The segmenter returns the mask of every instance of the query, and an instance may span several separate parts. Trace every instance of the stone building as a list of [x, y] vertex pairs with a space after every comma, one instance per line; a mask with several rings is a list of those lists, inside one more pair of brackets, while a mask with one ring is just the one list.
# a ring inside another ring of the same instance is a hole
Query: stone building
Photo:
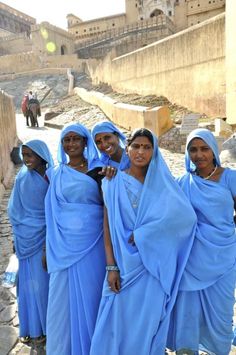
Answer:
[[176, 0], [175, 5], [174, 22], [176, 27], [176, 31], [178, 31], [200, 23], [204, 21], [225, 11], [225, 0]]
[[31, 25], [35, 25], [37, 23], [36, 22], [35, 18], [29, 16], [1, 2], [0, 3], [0, 37], [8, 36], [12, 34], [26, 33], [29, 37], [31, 30]]
[[54, 55], [69, 55], [74, 53], [74, 41], [75, 39], [73, 35], [67, 31], [51, 24], [47, 22], [43, 22], [39, 24], [31, 27], [32, 49], [33, 53], [37, 55], [45, 55], [49, 56]]
[[88, 39], [93, 38], [110, 30], [126, 26], [126, 14], [120, 14], [87, 21], [83, 21], [78, 17], [70, 13], [67, 17], [68, 27], [68, 31], [74, 35], [77, 40], [84, 40]]
[[119, 14], [112, 16], [95, 19], [88, 21], [83, 21], [78, 17], [72, 14], [67, 15], [68, 31], [74, 35], [75, 35], [77, 42], [95, 38], [100, 35], [110, 31], [144, 21], [148, 21], [149, 19], [163, 14], [173, 21], [174, 24], [177, 31], [181, 30], [201, 22], [225, 11], [225, 0], [125, 0], [126, 10], [124, 14]]

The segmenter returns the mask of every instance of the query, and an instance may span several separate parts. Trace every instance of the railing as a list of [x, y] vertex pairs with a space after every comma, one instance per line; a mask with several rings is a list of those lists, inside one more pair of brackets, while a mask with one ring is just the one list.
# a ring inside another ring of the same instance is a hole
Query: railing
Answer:
[[164, 26], [169, 29], [171, 33], [175, 33], [175, 28], [174, 24], [170, 19], [170, 18], [164, 15], [160, 15], [150, 19], [141, 21], [122, 27], [115, 29], [109, 30], [104, 33], [95, 37], [90, 40], [82, 41], [76, 41], [75, 50], [79, 50], [95, 46], [111, 40], [115, 40], [132, 34], [140, 32], [144, 32], [148, 30], [153, 30], [157, 28], [160, 28]]
[[0, 37], [0, 42], [3, 42], [11, 40], [24, 39], [28, 39], [30, 38], [28, 34], [26, 33], [28, 32], [21, 32], [23, 33], [14, 34], [2, 37]]

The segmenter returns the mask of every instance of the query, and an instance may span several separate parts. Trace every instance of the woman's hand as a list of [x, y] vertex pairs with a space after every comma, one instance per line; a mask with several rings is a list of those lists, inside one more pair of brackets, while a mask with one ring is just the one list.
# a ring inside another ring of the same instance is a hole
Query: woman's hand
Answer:
[[109, 287], [113, 292], [118, 293], [119, 293], [120, 289], [120, 275], [119, 271], [108, 271], [107, 281], [109, 285]]
[[101, 171], [100, 170], [98, 174], [103, 175], [109, 180], [110, 180], [116, 175], [117, 171], [118, 170], [114, 167], [110, 166], [107, 166], [103, 167]]

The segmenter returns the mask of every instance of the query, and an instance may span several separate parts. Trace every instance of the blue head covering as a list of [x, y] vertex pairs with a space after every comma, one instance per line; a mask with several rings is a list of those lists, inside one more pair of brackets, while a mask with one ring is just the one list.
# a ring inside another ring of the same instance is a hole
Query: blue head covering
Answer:
[[[97, 134], [102, 133], [112, 133], [116, 132], [119, 138], [119, 144], [122, 149], [124, 149], [126, 144], [126, 137], [112, 122], [108, 121], [103, 121], [94, 125], [92, 129], [92, 137], [95, 143], [95, 138]], [[106, 165], [111, 165], [116, 167], [122, 170], [128, 167], [129, 165], [129, 160], [127, 156], [124, 151], [120, 162], [119, 164], [118, 164], [111, 160], [109, 156], [105, 153], [104, 152], [100, 152], [98, 148], [96, 146], [100, 160]]]
[[89, 169], [94, 167], [94, 164], [99, 165], [98, 162], [98, 153], [90, 133], [88, 129], [82, 125], [78, 123], [74, 124], [71, 124], [66, 126], [62, 131], [60, 136], [60, 140], [58, 150], [58, 162], [64, 164], [65, 164], [69, 161], [69, 157], [68, 156], [65, 152], [63, 146], [62, 141], [66, 134], [70, 132], [74, 132], [81, 136], [86, 138], [87, 139], [86, 146], [84, 150], [84, 156], [88, 161], [88, 165]]
[[[179, 270], [186, 260], [189, 250], [189, 245], [192, 241], [191, 237], [196, 218], [192, 208], [186, 197], [174, 179], [166, 164], [158, 147], [158, 139], [153, 133], [153, 154], [148, 169], [142, 189], [133, 232], [138, 249], [142, 257], [142, 262], [153, 275], [161, 279], [162, 286], [169, 294], [176, 271], [176, 260], [174, 254], [178, 258], [180, 254], [184, 253], [184, 256], [179, 265]], [[116, 177], [110, 181], [104, 179], [102, 184], [104, 195], [104, 199], [109, 215], [114, 207], [114, 211], [120, 211], [119, 203], [123, 205], [126, 194], [122, 181], [122, 174], [118, 171]], [[119, 227], [124, 224], [122, 218], [118, 219], [118, 212], [115, 213], [115, 218], [109, 218], [109, 222], [111, 234], [118, 234], [118, 239], [120, 238]], [[164, 269], [163, 275], [157, 275], [162, 268]], [[131, 209], [131, 205], [127, 203], [125, 209]], [[180, 236], [181, 242], [177, 242]], [[145, 251], [147, 247], [150, 253]], [[121, 257], [122, 261], [124, 257], [122, 253]], [[112, 228], [112, 223], [114, 223], [114, 228]], [[166, 261], [170, 258], [169, 263]], [[187, 249], [184, 251], [185, 245]]]
[[95, 138], [96, 134], [103, 133], [112, 133], [116, 132], [118, 135], [121, 147], [124, 148], [126, 143], [126, 139], [125, 135], [111, 122], [109, 121], [103, 121], [94, 125], [92, 129], [92, 137], [95, 142]]
[[[45, 219], [45, 213], [44, 200], [48, 187], [48, 183], [44, 177], [43, 177], [34, 170], [30, 170], [24, 165], [17, 175], [14, 187], [12, 191], [8, 206], [8, 212], [11, 223], [13, 227], [13, 231], [16, 250], [17, 255], [20, 260], [31, 256], [42, 250], [42, 246], [45, 241], [46, 230]], [[26, 146], [48, 163], [47, 164], [48, 168], [53, 167], [53, 160], [50, 152], [46, 144], [40, 140], [30, 140], [22, 145]], [[20, 151], [22, 156], [22, 146]]]
[[54, 164], [53, 159], [48, 147], [45, 142], [41, 140], [35, 139], [36, 140], [31, 140], [26, 142], [21, 146], [20, 151], [20, 155], [22, 158], [22, 146], [26, 146], [29, 148], [44, 160], [47, 162], [47, 168], [49, 168], [53, 166]]
[[186, 169], [189, 173], [196, 170], [196, 165], [191, 161], [188, 149], [189, 149], [189, 145], [191, 141], [195, 138], [199, 138], [203, 140], [211, 149], [214, 155], [215, 161], [217, 166], [221, 166], [218, 149], [217, 142], [212, 132], [207, 129], [203, 129], [199, 128], [192, 131], [187, 138], [185, 153], [185, 163]]
[[[118, 170], [116, 176], [110, 182], [105, 178], [102, 183], [104, 201], [107, 209], [111, 239], [115, 259], [120, 271], [121, 283], [121, 290], [115, 302], [110, 305], [106, 298], [102, 298], [100, 311], [98, 315], [95, 339], [100, 339], [102, 333], [105, 348], [110, 350], [114, 346], [109, 335], [117, 330], [117, 343], [122, 342], [122, 336], [119, 338], [120, 329], [127, 331], [133, 316], [133, 310], [143, 307], [139, 319], [141, 327], [136, 334], [143, 334], [146, 330], [145, 321], [149, 318], [149, 325], [153, 324], [147, 334], [146, 340], [142, 340], [146, 350], [141, 353], [163, 354], [165, 349], [170, 313], [175, 302], [178, 288], [193, 242], [196, 223], [196, 216], [190, 204], [171, 174], [158, 148], [157, 138], [153, 135], [153, 152], [146, 176], [143, 184], [126, 173]], [[134, 349], [134, 353], [138, 353], [141, 346], [140, 336], [137, 336], [137, 341], [135, 345], [128, 339], [125, 345], [125, 349]], [[155, 311], [150, 311], [150, 299], [154, 300], [158, 297], [164, 297], [163, 301], [155, 306]], [[115, 296], [105, 280], [103, 292], [104, 296]], [[125, 323], [116, 317], [118, 311], [126, 308]], [[133, 233], [135, 245], [129, 246], [128, 240]], [[104, 331], [103, 325], [110, 321], [110, 327], [109, 332]], [[126, 307], [127, 299], [132, 299], [131, 310]], [[142, 295], [145, 286], [145, 301]], [[132, 197], [135, 204], [131, 202]]]

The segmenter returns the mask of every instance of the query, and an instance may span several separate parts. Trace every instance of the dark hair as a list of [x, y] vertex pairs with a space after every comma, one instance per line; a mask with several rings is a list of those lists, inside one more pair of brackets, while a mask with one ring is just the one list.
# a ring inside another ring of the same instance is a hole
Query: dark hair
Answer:
[[115, 131], [114, 131], [111, 133], [119, 138], [119, 133]]
[[138, 137], [144, 137], [148, 138], [148, 139], [152, 145], [152, 146], [154, 145], [152, 132], [149, 130], [145, 128], [141, 128], [133, 131], [127, 138], [127, 146], [131, 146], [129, 145]]
[[38, 154], [30, 147], [26, 144], [22, 144], [22, 148], [25, 147], [30, 149], [34, 155], [40, 159], [42, 161], [42, 165], [46, 165], [49, 163]]

